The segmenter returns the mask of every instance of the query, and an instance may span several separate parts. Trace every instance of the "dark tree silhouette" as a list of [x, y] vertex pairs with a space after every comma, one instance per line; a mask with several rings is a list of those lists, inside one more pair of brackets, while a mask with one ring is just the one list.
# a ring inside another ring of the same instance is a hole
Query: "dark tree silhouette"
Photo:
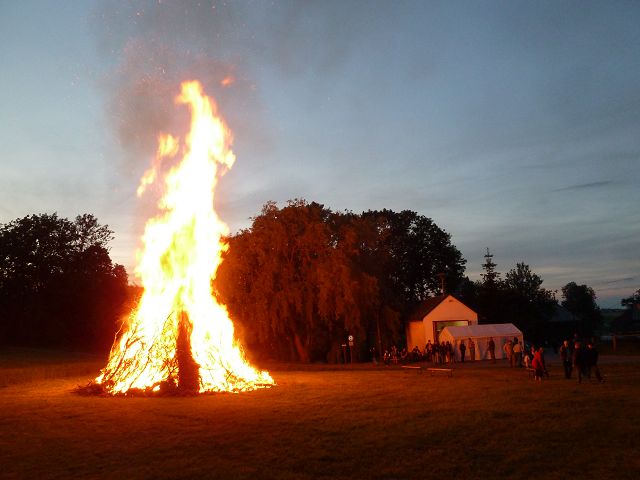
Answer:
[[543, 279], [531, 271], [530, 267], [524, 263], [517, 263], [516, 267], [506, 274], [504, 284], [506, 289], [505, 310], [512, 319], [513, 323], [521, 329], [526, 337], [537, 342], [544, 340], [546, 335], [546, 325], [555, 307], [556, 303], [553, 292], [542, 287]]
[[362, 216], [376, 227], [379, 237], [379, 242], [376, 261], [381, 261], [386, 272], [378, 278], [390, 280], [390, 287], [401, 296], [401, 301], [410, 308], [431, 295], [440, 294], [440, 281], [438, 276], [441, 272], [445, 274], [445, 283], [449, 291], [454, 291], [462, 280], [466, 262], [459, 251], [451, 242], [451, 236], [440, 228], [429, 218], [407, 210], [398, 213], [388, 210], [364, 212]]
[[493, 256], [487, 247], [481, 280], [474, 282], [468, 281], [462, 284], [461, 295], [468, 304], [477, 309], [481, 323], [513, 323], [522, 330], [526, 338], [532, 341], [539, 342], [547, 339], [547, 325], [555, 309], [556, 301], [553, 292], [542, 287], [543, 280], [540, 276], [532, 272], [529, 266], [524, 263], [518, 263], [501, 280], [501, 274], [497, 270], [497, 265], [493, 260]]
[[626, 307], [631, 307], [635, 305], [640, 304], [640, 289], [638, 289], [634, 294], [629, 297], [625, 298], [621, 300], [621, 306]]
[[56, 213], [27, 216], [0, 226], [0, 342], [7, 344], [91, 350], [107, 350], [112, 342], [127, 294], [127, 275], [123, 266], [112, 263], [108, 251], [108, 243], [114, 236], [107, 226], [100, 226], [96, 218], [87, 214], [79, 216], [73, 221], [58, 217]]
[[562, 287], [562, 294], [563, 298], [562, 305], [579, 319], [582, 331], [578, 332], [583, 336], [591, 336], [601, 326], [602, 316], [600, 310], [596, 303], [596, 295], [593, 289], [585, 285], [578, 285], [574, 282], [571, 282]]
[[489, 249], [487, 246], [485, 257], [485, 262], [482, 266], [484, 271], [485, 272], [481, 274], [482, 282], [485, 286], [493, 286], [498, 287], [500, 280], [500, 273], [496, 271], [497, 264], [493, 260], [493, 254], [491, 254]]
[[475, 301], [481, 321], [485, 323], [502, 323], [513, 322], [509, 312], [505, 308], [507, 297], [507, 285], [500, 277], [500, 273], [496, 270], [497, 265], [493, 260], [493, 255], [487, 247], [485, 257], [485, 263], [482, 264], [483, 270], [480, 281], [476, 282], [476, 296]]

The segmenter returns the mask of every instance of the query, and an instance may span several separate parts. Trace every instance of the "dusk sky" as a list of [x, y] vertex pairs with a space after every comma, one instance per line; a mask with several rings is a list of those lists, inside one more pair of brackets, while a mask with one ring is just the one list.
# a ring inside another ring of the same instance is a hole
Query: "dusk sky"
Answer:
[[[431, 218], [448, 233], [467, 261], [467, 276], [478, 280], [487, 246], [503, 274], [523, 261], [544, 279], [543, 287], [555, 290], [572, 281], [594, 287], [601, 307], [616, 307], [640, 285], [640, 1], [467, 2], [457, 1], [259, 1], [221, 2], [164, 0], [129, 2], [0, 0], [0, 97], [1, 127], [0, 224], [33, 213], [54, 213], [70, 218], [90, 212], [115, 232], [110, 256], [133, 273], [135, 250], [152, 202], [135, 197], [139, 179], [153, 158], [156, 136], [183, 122], [186, 113], [172, 103], [182, 80], [200, 79], [233, 130], [237, 165], [220, 181], [217, 210], [233, 231], [247, 227], [266, 201], [274, 200], [281, 206], [294, 197], [319, 202], [334, 210], [409, 209]], [[235, 78], [230, 86], [220, 84], [227, 77]]]

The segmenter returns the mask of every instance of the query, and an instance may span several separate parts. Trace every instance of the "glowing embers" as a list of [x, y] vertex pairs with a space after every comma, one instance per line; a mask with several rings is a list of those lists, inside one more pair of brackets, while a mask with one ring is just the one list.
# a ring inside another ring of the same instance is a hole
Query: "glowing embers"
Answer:
[[136, 271], [142, 280], [144, 292], [137, 307], [112, 349], [108, 363], [95, 382], [110, 394], [174, 391], [182, 393], [215, 392], [240, 392], [273, 385], [274, 381], [267, 372], [257, 370], [247, 363], [240, 347], [234, 339], [234, 328], [224, 305], [220, 305], [213, 296], [211, 284], [226, 246], [221, 239], [229, 230], [213, 210], [216, 182], [234, 163], [235, 157], [230, 147], [232, 140], [230, 132], [218, 114], [216, 104], [204, 94], [199, 82], [184, 82], [176, 103], [189, 106], [191, 113], [190, 130], [184, 141], [170, 135], [161, 135], [157, 156], [153, 166], [142, 178], [138, 193], [142, 194], [147, 186], [157, 181], [161, 159], [181, 156], [179, 163], [168, 171], [164, 179], [164, 193], [159, 203], [160, 214], [147, 222]]

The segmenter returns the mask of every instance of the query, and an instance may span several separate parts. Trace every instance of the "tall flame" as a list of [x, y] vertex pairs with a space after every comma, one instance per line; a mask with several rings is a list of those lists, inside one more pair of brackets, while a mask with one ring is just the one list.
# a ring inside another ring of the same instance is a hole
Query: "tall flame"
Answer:
[[196, 81], [183, 83], [176, 103], [190, 106], [191, 114], [191, 129], [182, 145], [179, 138], [168, 135], [160, 137], [157, 157], [153, 167], [142, 178], [138, 194], [155, 180], [161, 159], [184, 153], [181, 162], [169, 171], [165, 179], [166, 191], [159, 204], [162, 213], [147, 222], [143, 238], [143, 246], [136, 271], [141, 278], [144, 290], [136, 311], [130, 317], [127, 329], [113, 346], [108, 363], [95, 380], [107, 391], [114, 394], [136, 389], [157, 391], [167, 385], [194, 392], [221, 391], [244, 391], [272, 385], [273, 381], [267, 372], [259, 372], [247, 363], [241, 350], [234, 338], [234, 329], [225, 307], [214, 299], [211, 285], [223, 253], [228, 247], [220, 238], [228, 234], [228, 228], [219, 218], [213, 208], [215, 187], [219, 177], [232, 167], [235, 157], [230, 147], [232, 138], [229, 130], [217, 113], [216, 103], [203, 94], [201, 85]]

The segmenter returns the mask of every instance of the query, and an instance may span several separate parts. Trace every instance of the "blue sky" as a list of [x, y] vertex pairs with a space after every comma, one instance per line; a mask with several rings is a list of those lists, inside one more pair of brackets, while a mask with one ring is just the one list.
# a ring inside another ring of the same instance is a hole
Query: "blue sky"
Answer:
[[[247, 226], [266, 201], [299, 198], [320, 202], [335, 210], [410, 209], [430, 217], [447, 232], [468, 261], [467, 274], [477, 279], [487, 246], [503, 274], [522, 260], [544, 279], [545, 288], [559, 289], [571, 280], [595, 288], [601, 306], [613, 306], [640, 287], [640, 4], [636, 2], [407, 2], [303, 1], [183, 2], [157, 1], [123, 2], [0, 1], [0, 109], [3, 119], [1, 132], [0, 223], [32, 213], [55, 212], [70, 217], [89, 211], [115, 231], [111, 257], [132, 271], [138, 239], [153, 202], [134, 196], [139, 177], [150, 163], [158, 130], [169, 131], [185, 119], [171, 104], [181, 79], [198, 78], [215, 98], [234, 133], [237, 163], [219, 184], [218, 209], [233, 231]], [[232, 74], [237, 81], [224, 89], [219, 81]]]

